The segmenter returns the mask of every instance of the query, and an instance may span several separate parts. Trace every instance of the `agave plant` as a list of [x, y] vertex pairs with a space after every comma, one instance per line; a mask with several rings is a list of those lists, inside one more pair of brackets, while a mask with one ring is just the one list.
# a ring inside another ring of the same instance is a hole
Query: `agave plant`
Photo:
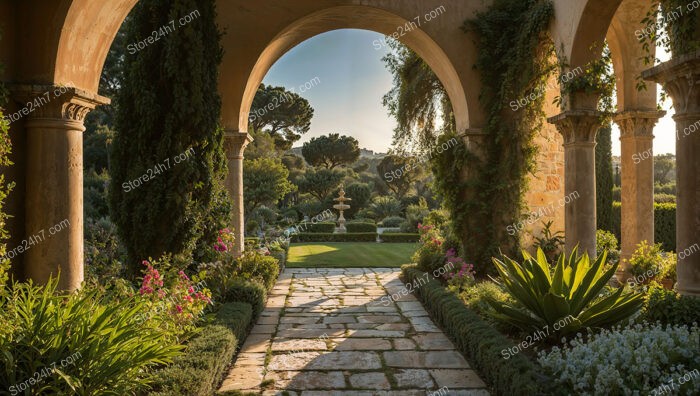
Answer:
[[538, 249], [536, 258], [523, 251], [524, 260], [522, 264], [504, 256], [504, 260], [493, 259], [500, 276], [497, 282], [504, 287], [518, 304], [514, 305], [493, 300], [487, 301], [495, 310], [493, 316], [527, 331], [554, 328], [562, 336], [586, 328], [598, 328], [612, 325], [629, 317], [639, 310], [642, 304], [642, 295], [634, 292], [625, 292], [624, 287], [611, 291], [604, 291], [606, 285], [615, 272], [618, 264], [605, 271], [607, 252], [603, 252], [592, 264], [587, 253], [580, 256], [576, 247], [570, 256], [561, 255], [552, 273], [544, 251]]

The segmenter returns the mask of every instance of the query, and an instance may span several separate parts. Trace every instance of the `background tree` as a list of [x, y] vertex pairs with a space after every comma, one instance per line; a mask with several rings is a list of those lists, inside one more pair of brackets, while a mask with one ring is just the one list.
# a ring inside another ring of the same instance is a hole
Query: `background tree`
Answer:
[[99, 125], [93, 132], [88, 135], [84, 135], [84, 142], [83, 144], [84, 160], [83, 160], [85, 172], [88, 173], [91, 169], [99, 173], [108, 169], [109, 165], [110, 148], [115, 134], [113, 130], [106, 125]]
[[254, 140], [245, 148], [245, 159], [270, 158], [279, 158], [281, 151], [277, 149], [275, 138], [268, 133], [252, 129], [249, 133]]
[[387, 186], [396, 196], [399, 199], [403, 198], [411, 189], [418, 180], [423, 177], [424, 171], [421, 164], [419, 164], [416, 157], [408, 156], [402, 156], [393, 154], [389, 154], [383, 158], [377, 167], [379, 175]]
[[337, 189], [343, 180], [345, 175], [337, 170], [321, 168], [310, 168], [296, 182], [300, 192], [310, 194], [322, 202], [327, 201], [332, 193]]
[[609, 124], [599, 129], [596, 139], [597, 143], [595, 151], [596, 192], [597, 224], [597, 228], [612, 232], [613, 224], [613, 210], [612, 206], [613, 198], [613, 181], [612, 150], [611, 128]]
[[[214, 0], [153, 0], [136, 4], [128, 22], [125, 42], [135, 42], [149, 36], [153, 31], [192, 10], [199, 10], [200, 16], [184, 26], [180, 26], [177, 33], [124, 58], [123, 76], [117, 96], [117, 131], [112, 148], [110, 207], [112, 218], [118, 227], [120, 237], [126, 246], [129, 258], [130, 276], [136, 276], [139, 261], [149, 257], [158, 258], [167, 252], [188, 259], [202, 236], [213, 231], [208, 228], [226, 170], [223, 146], [223, 130], [217, 126], [220, 115], [220, 98], [218, 94], [218, 68], [222, 58], [219, 32], [215, 24], [216, 14]], [[168, 161], [170, 166], [148, 180], [132, 190], [122, 187]], [[191, 153], [186, 160], [175, 165], [174, 158], [186, 152]]]
[[666, 154], [662, 154], [654, 156], [654, 179], [655, 183], [664, 184], [671, 182], [671, 176], [675, 168], [675, 155], [668, 153]]
[[355, 182], [347, 185], [344, 189], [346, 193], [346, 196], [352, 199], [350, 203], [350, 209], [345, 212], [348, 218], [354, 218], [358, 211], [368, 206], [372, 193], [370, 185], [366, 183], [361, 183]]
[[274, 87], [261, 84], [253, 101], [249, 118], [250, 126], [257, 131], [264, 131], [274, 138], [277, 147], [281, 150], [287, 150], [309, 130], [314, 111], [307, 100], [295, 93], [288, 91], [283, 87]]
[[330, 135], [313, 138], [308, 142], [304, 143], [302, 150], [302, 154], [306, 162], [314, 166], [322, 166], [328, 169], [332, 169], [340, 165], [348, 165], [358, 160], [360, 153], [358, 142], [355, 138], [348, 136], [341, 136], [338, 134], [328, 134]]
[[250, 213], [262, 205], [270, 206], [274, 205], [287, 194], [296, 190], [296, 186], [288, 181], [289, 172], [279, 159], [267, 158], [258, 158], [253, 160], [245, 159], [244, 164], [243, 181], [246, 188], [244, 196], [245, 202], [245, 212]]

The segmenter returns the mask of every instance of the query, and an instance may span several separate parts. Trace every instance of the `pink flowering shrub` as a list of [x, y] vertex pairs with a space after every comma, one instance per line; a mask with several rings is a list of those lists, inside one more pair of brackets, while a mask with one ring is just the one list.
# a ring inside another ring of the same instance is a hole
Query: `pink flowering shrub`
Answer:
[[[206, 287], [206, 282], [202, 280], [200, 276], [194, 276], [192, 280], [184, 271], [175, 272], [169, 268], [168, 263], [164, 261], [160, 262], [145, 260], [142, 263], [145, 267], [141, 286], [139, 290], [141, 297], [148, 301], [148, 309], [138, 317], [138, 321], [155, 320], [161, 321], [163, 326], [167, 328], [175, 339], [179, 340], [196, 329], [196, 324], [207, 305], [211, 303], [211, 293]], [[163, 274], [156, 268], [161, 267]]]
[[474, 285], [475, 283], [475, 273], [473, 265], [468, 263], [462, 258], [457, 255], [455, 249], [451, 248], [446, 252], [446, 257], [448, 272], [443, 275], [448, 284], [448, 288], [453, 291], [459, 293]]
[[419, 246], [418, 248], [412, 257], [412, 259], [418, 266], [421, 271], [432, 272], [442, 266], [445, 260], [445, 257], [443, 253], [443, 247], [444, 239], [436, 228], [430, 225], [423, 225], [419, 222], [418, 229], [420, 235]]
[[225, 229], [219, 230], [219, 234], [216, 242], [213, 247], [215, 251], [220, 252], [218, 253], [232, 252], [234, 248], [235, 238], [233, 231], [228, 228], [223, 228]]

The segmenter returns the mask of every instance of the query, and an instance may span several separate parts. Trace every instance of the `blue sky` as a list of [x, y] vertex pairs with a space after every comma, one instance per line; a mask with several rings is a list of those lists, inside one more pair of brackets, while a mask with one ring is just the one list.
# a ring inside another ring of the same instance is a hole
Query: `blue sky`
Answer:
[[[384, 36], [370, 31], [351, 29], [343, 29], [329, 32], [316, 36], [300, 44], [288, 52], [276, 62], [265, 77], [263, 83], [293, 89], [309, 101], [314, 110], [310, 131], [304, 135], [298, 145], [314, 137], [330, 133], [346, 134], [357, 138], [361, 147], [385, 153], [390, 147], [392, 134], [395, 123], [381, 103], [383, 95], [391, 89], [393, 79], [381, 60], [388, 50], [385, 46], [377, 50], [373, 44], [373, 40], [382, 40]], [[669, 101], [664, 105], [669, 114], [657, 124], [655, 130], [654, 153], [675, 152], [675, 130]], [[619, 130], [615, 127], [613, 133], [613, 155], [620, 155]], [[302, 85], [319, 77], [310, 89], [302, 93]]]

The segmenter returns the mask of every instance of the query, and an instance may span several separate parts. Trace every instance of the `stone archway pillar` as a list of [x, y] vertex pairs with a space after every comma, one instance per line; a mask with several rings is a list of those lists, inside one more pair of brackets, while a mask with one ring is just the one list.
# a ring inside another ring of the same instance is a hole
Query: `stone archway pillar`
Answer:
[[596, 134], [601, 125], [601, 116], [599, 112], [591, 110], [569, 110], [548, 119], [564, 137], [565, 164], [565, 197], [571, 197], [569, 202], [565, 207], [565, 248], [568, 253], [578, 244], [580, 253], [587, 252], [592, 257], [596, 257], [596, 195], [595, 156]]
[[640, 242], [645, 240], [650, 244], [654, 243], [654, 177], [653, 154], [653, 127], [666, 112], [660, 111], [626, 111], [616, 115], [613, 120], [619, 125], [621, 132], [621, 174], [622, 184], [621, 199], [622, 203], [621, 212], [621, 264], [618, 268], [617, 279], [623, 281], [629, 277], [629, 259]]
[[676, 220], [676, 248], [678, 255], [677, 278], [678, 278], [677, 289], [681, 294], [700, 296], [700, 234], [700, 163], [700, 51], [692, 54], [681, 56], [643, 72], [643, 78], [662, 84], [674, 103], [676, 128], [677, 199]]
[[247, 132], [242, 132], [227, 129], [225, 133], [224, 144], [228, 166], [228, 174], [225, 183], [226, 188], [232, 201], [231, 225], [232, 225], [235, 237], [234, 255], [240, 256], [244, 249], [244, 231], [245, 227], [244, 214], [243, 185], [243, 155], [245, 148], [253, 139]]
[[16, 254], [24, 254], [24, 275], [36, 283], [45, 284], [52, 276], [60, 275], [58, 289], [71, 291], [79, 288], [84, 278], [83, 243], [83, 145], [84, 119], [88, 112], [101, 104], [109, 104], [109, 99], [76, 88], [48, 85], [42, 86], [14, 86], [12, 91], [22, 107], [17, 114], [25, 117], [26, 149], [27, 160], [26, 164], [25, 239], [19, 246], [14, 247]]

